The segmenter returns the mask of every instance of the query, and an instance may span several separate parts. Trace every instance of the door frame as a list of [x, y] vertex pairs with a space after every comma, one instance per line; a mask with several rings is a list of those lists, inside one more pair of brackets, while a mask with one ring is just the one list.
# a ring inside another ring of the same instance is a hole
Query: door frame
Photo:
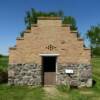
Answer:
[[[42, 60], [43, 58], [42, 57], [56, 57], [56, 64], [55, 69], [56, 67], [55, 72], [56, 74], [57, 72], [57, 66], [58, 58], [59, 54], [49, 54], [51, 53], [47, 54], [48, 53], [44, 54], [38, 54], [41, 56], [41, 66], [42, 64]], [[44, 86], [44, 81], [43, 78], [44, 78], [43, 74], [44, 76], [43, 65], [41, 69], [43, 70], [41, 70], [42, 72], [41, 76], [42, 75], [41, 77], [42, 81], [42, 86]], [[57, 83], [57, 74], [56, 76], [56, 80], [55, 80]]]

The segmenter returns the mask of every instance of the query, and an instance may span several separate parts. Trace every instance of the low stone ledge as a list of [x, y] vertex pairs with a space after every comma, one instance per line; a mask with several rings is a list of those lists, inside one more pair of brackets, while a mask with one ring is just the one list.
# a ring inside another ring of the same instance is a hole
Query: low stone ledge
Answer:
[[21, 37], [17, 37], [16, 40], [23, 40], [25, 39]]
[[8, 49], [12, 50], [16, 50], [16, 47], [11, 47]]
[[91, 48], [84, 48], [84, 50], [91, 50]]
[[76, 38], [80, 41], [83, 41], [83, 38], [80, 37]]
[[71, 33], [78, 33], [78, 31], [76, 30], [71, 30]]
[[36, 24], [31, 24], [31, 27], [38, 27], [38, 25]]
[[31, 33], [31, 30], [28, 29], [23, 32], [27, 33]]

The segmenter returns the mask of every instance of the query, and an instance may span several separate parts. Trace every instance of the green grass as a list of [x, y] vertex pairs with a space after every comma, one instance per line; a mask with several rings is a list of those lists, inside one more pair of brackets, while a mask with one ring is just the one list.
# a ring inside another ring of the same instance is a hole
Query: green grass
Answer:
[[0, 69], [5, 70], [7, 70], [8, 64], [8, 56], [3, 56], [1, 57], [0, 58]]
[[57, 89], [62, 92], [69, 92], [71, 90], [70, 87], [70, 86], [63, 85], [59, 85], [55, 87], [57, 88]]
[[[33, 87], [28, 87], [14, 86], [10, 87], [12, 86], [7, 86], [6, 84], [0, 85], [0, 100], [100, 100], [100, 58], [94, 58], [92, 59], [93, 73], [93, 78], [96, 82], [96, 84], [91, 88], [87, 88], [75, 89], [71, 89], [69, 92], [69, 88], [64, 86], [59, 86], [58, 85], [57, 90], [59, 93], [54, 92], [53, 94], [52, 92], [48, 94], [48, 95], [47, 97], [47, 92], [41, 87], [31, 88]], [[1, 67], [0, 68], [6, 69], [7, 67], [8, 58], [3, 57], [5, 58], [1, 59], [0, 58], [0, 67], [2, 64], [3, 67]], [[3, 62], [1, 62], [1, 61], [5, 61]], [[52, 93], [53, 95], [50, 94]]]
[[15, 86], [17, 87], [13, 86], [1, 85], [0, 88], [0, 100], [43, 100], [44, 95], [44, 91], [41, 87], [33, 88], [32, 87], [30, 88], [31, 87], [19, 86]]

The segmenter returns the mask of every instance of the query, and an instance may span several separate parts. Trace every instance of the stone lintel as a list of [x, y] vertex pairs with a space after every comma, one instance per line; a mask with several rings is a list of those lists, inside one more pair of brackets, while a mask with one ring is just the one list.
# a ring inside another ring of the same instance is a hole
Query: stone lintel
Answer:
[[59, 54], [38, 54], [41, 56], [59, 56]]
[[38, 20], [61, 20], [61, 18], [59, 17], [55, 17], [51, 16], [53, 17], [38, 17]]

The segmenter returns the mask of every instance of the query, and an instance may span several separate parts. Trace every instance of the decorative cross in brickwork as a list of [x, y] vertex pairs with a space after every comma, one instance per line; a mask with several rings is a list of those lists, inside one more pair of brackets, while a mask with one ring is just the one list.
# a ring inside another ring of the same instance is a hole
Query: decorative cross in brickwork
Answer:
[[55, 49], [56, 47], [51, 44], [46, 47], [46, 48], [51, 51]]

